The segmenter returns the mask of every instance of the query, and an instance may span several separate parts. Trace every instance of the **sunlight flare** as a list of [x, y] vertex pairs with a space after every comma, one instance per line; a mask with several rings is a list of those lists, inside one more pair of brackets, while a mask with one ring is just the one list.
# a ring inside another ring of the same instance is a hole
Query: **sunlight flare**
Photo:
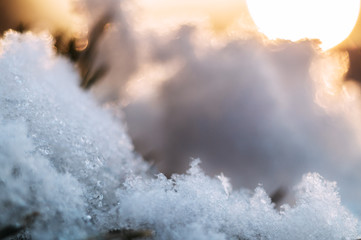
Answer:
[[248, 7], [251, 15], [260, 32], [264, 33], [269, 39], [285, 39], [295, 41], [307, 38], [310, 39], [318, 39], [322, 42], [320, 47], [325, 50], [332, 48], [343, 41], [351, 32], [355, 24], [359, 14], [360, 0], [350, 0], [346, 1], [338, 0], [275, 0], [271, 1], [267, 0], [247, 0]]

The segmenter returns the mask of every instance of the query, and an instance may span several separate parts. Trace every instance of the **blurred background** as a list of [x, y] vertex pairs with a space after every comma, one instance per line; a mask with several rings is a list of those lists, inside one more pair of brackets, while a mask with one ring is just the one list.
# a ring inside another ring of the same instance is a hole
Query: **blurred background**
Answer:
[[[201, 158], [206, 173], [213, 175], [221, 172], [230, 177], [233, 186], [253, 188], [262, 183], [267, 191], [281, 202], [293, 200], [290, 187], [299, 181], [303, 173], [316, 171], [330, 180], [336, 180], [341, 188], [341, 193], [348, 205], [361, 213], [361, 207], [357, 203], [361, 198], [361, 193], [358, 188], [361, 177], [361, 124], [359, 86], [361, 82], [361, 16], [356, 22], [351, 33], [342, 42], [327, 51], [320, 49], [320, 40], [304, 38], [298, 41], [283, 39], [270, 39], [261, 32], [252, 19], [245, 0], [200, 0], [196, 1], [138, 0], [75, 1], [37, 0], [0, 0], [0, 35], [11, 29], [17, 31], [50, 32], [54, 40], [54, 48], [58, 53], [70, 59], [79, 71], [79, 85], [93, 94], [104, 107], [120, 114], [127, 127], [137, 152], [162, 172], [168, 175], [185, 172], [191, 158]], [[332, 12], [334, 19], [342, 19], [348, 16]], [[309, 17], [306, 10], [302, 19], [306, 23]], [[318, 9], [319, 18], [323, 19], [323, 9]]]

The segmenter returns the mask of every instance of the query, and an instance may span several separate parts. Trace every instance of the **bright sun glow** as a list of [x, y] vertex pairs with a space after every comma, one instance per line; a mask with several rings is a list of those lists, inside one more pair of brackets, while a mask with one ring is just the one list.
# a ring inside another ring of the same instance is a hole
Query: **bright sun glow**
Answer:
[[360, 4], [360, 0], [271, 0], [247, 0], [248, 7], [251, 15], [254, 21], [259, 28], [259, 31], [263, 33], [270, 39], [285, 39], [295, 41], [306, 38], [313, 39], [318, 39], [322, 42], [321, 47], [326, 50], [335, 46], [344, 40], [351, 32], [356, 22], [359, 12]]

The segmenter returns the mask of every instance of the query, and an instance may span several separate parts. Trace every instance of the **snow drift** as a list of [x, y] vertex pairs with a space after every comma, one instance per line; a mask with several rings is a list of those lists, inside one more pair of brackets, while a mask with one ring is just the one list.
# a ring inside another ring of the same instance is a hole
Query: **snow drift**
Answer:
[[[24, 234], [28, 234], [35, 239], [81, 239], [114, 229], [150, 229], [154, 239], [290, 239], [355, 239], [361, 235], [359, 222], [341, 203], [335, 183], [326, 181], [318, 174], [306, 174], [296, 190], [296, 204], [292, 207], [285, 205], [278, 212], [261, 186], [252, 191], [243, 189], [232, 192], [227, 178], [222, 175], [213, 178], [206, 176], [198, 166], [199, 161], [194, 161], [186, 175], [174, 175], [168, 180], [162, 173], [154, 177], [149, 172], [149, 166], [133, 152], [132, 146], [121, 122], [109, 111], [97, 105], [90, 95], [85, 93], [77, 86], [79, 82], [75, 69], [64, 59], [54, 56], [49, 35], [35, 36], [29, 33], [22, 35], [10, 31], [0, 43], [0, 165], [0, 229], [7, 226], [25, 226]], [[33, 216], [33, 220], [29, 222], [29, 216]]]

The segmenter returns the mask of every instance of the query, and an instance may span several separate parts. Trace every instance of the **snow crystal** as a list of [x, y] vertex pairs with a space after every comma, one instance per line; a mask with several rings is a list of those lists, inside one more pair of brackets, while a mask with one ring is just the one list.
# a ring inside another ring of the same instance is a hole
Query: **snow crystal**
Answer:
[[225, 192], [227, 195], [228, 197], [229, 195], [232, 191], [232, 185], [230, 183], [230, 179], [224, 176], [223, 172], [218, 176], [217, 177], [221, 182]]

